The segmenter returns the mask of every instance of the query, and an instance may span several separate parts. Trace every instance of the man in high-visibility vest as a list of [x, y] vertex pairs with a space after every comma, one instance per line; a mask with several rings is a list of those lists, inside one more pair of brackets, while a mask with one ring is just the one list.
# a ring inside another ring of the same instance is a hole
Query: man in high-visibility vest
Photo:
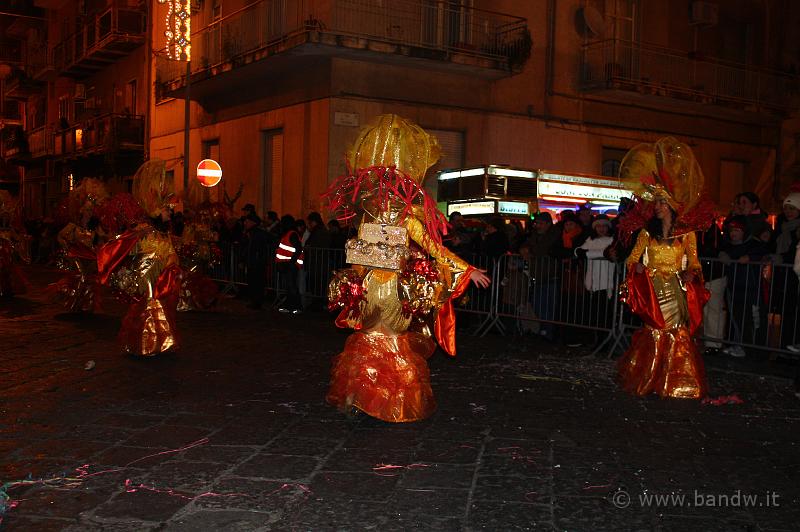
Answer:
[[300, 237], [296, 231], [295, 220], [291, 215], [284, 215], [281, 219], [281, 228], [282, 236], [275, 255], [276, 267], [286, 293], [285, 303], [279, 308], [280, 312], [286, 313], [299, 314], [302, 310], [298, 281], [298, 271], [303, 265], [304, 254]]

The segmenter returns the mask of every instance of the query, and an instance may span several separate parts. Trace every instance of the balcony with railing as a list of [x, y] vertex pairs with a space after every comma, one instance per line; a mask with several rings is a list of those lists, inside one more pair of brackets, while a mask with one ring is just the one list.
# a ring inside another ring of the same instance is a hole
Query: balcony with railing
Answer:
[[7, 160], [14, 161], [27, 157], [29, 153], [28, 145], [26, 136], [22, 126], [4, 127], [0, 132], [0, 146], [2, 149], [2, 157]]
[[585, 91], [633, 91], [642, 94], [726, 107], [753, 112], [765, 110], [783, 114], [797, 104], [797, 97], [800, 92], [800, 81], [797, 76], [709, 58], [698, 57], [690, 53], [620, 40], [605, 40], [586, 45], [583, 58], [581, 88]]
[[34, 44], [28, 43], [27, 50], [27, 58], [26, 71], [29, 77], [36, 80], [46, 80], [49, 76], [55, 72], [53, 61], [52, 50], [48, 47], [46, 41]]
[[14, 101], [5, 101], [0, 112], [0, 128], [10, 126], [18, 126], [22, 125], [22, 114], [20, 111], [19, 105]]
[[[531, 53], [531, 39], [526, 19], [505, 14], [463, 7], [453, 7], [443, 2], [432, 3], [424, 0], [395, 0], [383, 2], [368, 0], [332, 0], [328, 2], [287, 2], [279, 0], [260, 0], [193, 33], [192, 38], [192, 82], [204, 80], [246, 65], [261, 62], [268, 57], [295, 51], [295, 55], [343, 55], [404, 64], [437, 63], [438, 67], [493, 78], [508, 76], [520, 71]], [[162, 94], [180, 96], [174, 92], [185, 84], [185, 64], [159, 55], [157, 62], [157, 83], [161, 84]]]
[[41, 94], [45, 91], [46, 87], [44, 82], [29, 77], [25, 70], [16, 70], [14, 74], [4, 82], [5, 97], [8, 99], [24, 101], [34, 94]]
[[28, 134], [28, 147], [32, 159], [51, 156], [54, 154], [54, 137], [52, 128], [46, 126], [42, 126], [32, 130]]
[[109, 113], [102, 115], [88, 118], [68, 128], [55, 131], [53, 135], [53, 152], [55, 156], [63, 158], [72, 158], [100, 154], [116, 153], [128, 151], [136, 152], [144, 150], [144, 120], [142, 116], [135, 116]]
[[71, 35], [53, 47], [52, 58], [55, 69], [63, 76], [82, 77], [90, 75], [121, 59], [145, 42], [147, 33], [145, 8], [129, 8], [112, 6], [88, 18], [79, 31]]

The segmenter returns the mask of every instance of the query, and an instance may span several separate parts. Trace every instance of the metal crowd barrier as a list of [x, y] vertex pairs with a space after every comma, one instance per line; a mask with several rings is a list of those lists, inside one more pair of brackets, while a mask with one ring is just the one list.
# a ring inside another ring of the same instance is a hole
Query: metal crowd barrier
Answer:
[[[471, 264], [486, 271], [493, 282], [487, 290], [471, 286], [455, 307], [459, 315], [460, 326], [481, 337], [494, 329], [501, 334], [538, 334], [550, 339], [557, 337], [574, 339], [591, 334], [595, 354], [605, 350], [610, 355], [628, 346], [630, 335], [643, 324], [618, 298], [619, 288], [624, 281], [626, 273], [624, 264], [615, 264], [603, 259], [559, 259], [506, 254], [495, 260], [479, 255], [464, 257]], [[744, 348], [792, 354], [786, 347], [800, 343], [798, 305], [800, 301], [800, 282], [791, 265], [776, 265], [765, 262], [740, 263], [713, 259], [701, 259], [706, 285], [712, 296], [704, 311], [704, 324], [697, 338], [709, 347], [737, 346]], [[306, 248], [303, 268], [298, 279], [304, 304], [317, 300], [326, 300], [328, 283], [332, 272], [346, 266], [344, 249]], [[247, 283], [246, 256], [237, 244], [221, 245], [223, 259], [211, 269], [211, 278], [223, 284], [223, 292], [236, 292]], [[279, 306], [285, 294], [280, 274], [275, 268], [273, 249], [268, 251], [264, 287], [275, 296], [274, 305]]]

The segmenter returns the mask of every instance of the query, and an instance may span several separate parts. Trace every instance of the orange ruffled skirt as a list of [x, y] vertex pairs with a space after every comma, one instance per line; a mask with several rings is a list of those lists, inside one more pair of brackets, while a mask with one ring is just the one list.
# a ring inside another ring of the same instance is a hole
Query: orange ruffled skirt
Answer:
[[640, 396], [655, 393], [663, 397], [700, 399], [708, 394], [708, 387], [703, 360], [685, 325], [662, 330], [645, 326], [633, 335], [631, 346], [618, 363], [619, 381], [625, 391]]
[[333, 359], [330, 388], [326, 400], [345, 412], [354, 407], [373, 417], [390, 422], [408, 422], [424, 419], [435, 411], [436, 405], [430, 383], [430, 372], [426, 361], [435, 351], [435, 342], [423, 334], [408, 331], [398, 334], [389, 334], [374, 331], [368, 332], [355, 332], [347, 339], [344, 350]]

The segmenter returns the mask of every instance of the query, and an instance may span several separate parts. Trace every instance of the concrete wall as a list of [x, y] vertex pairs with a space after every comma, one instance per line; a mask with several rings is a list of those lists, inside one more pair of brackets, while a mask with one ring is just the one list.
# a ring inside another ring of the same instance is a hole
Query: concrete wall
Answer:
[[[202, 141], [219, 140], [219, 161], [223, 169], [223, 180], [225, 188], [232, 197], [243, 184], [242, 194], [236, 206], [240, 208], [246, 203], [254, 203], [262, 216], [268, 209], [297, 216], [319, 208], [319, 195], [327, 184], [329, 101], [324, 99], [195, 127], [191, 130], [189, 163], [190, 179], [194, 179], [196, 165], [201, 160]], [[283, 130], [283, 181], [274, 182], [271, 192], [273, 202], [269, 205], [264, 204], [262, 186], [263, 170], [262, 131]], [[151, 156], [166, 159], [168, 169], [174, 170], [177, 190], [183, 190], [183, 131], [153, 135], [151, 142]], [[155, 124], [175, 105], [157, 107]], [[221, 199], [222, 189], [212, 191], [212, 199]]]

